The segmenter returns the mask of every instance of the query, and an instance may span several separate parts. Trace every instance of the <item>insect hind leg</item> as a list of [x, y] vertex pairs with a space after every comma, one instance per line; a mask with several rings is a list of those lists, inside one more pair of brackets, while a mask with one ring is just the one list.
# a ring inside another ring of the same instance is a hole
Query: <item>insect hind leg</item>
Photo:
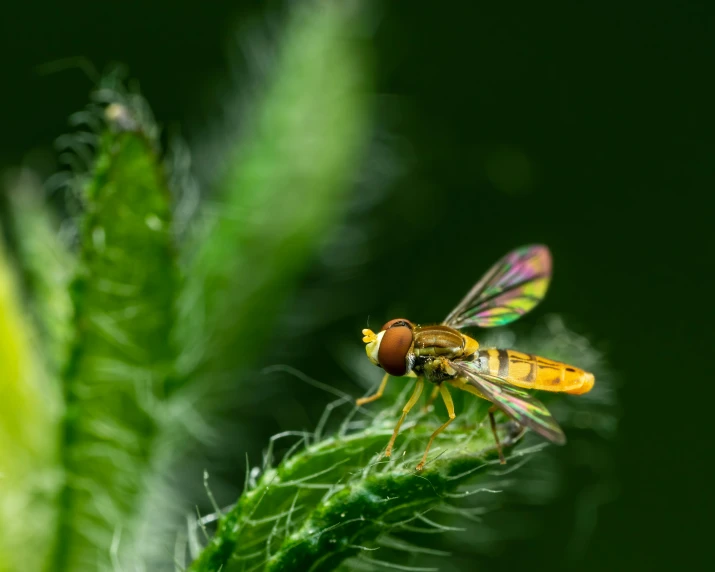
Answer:
[[500, 461], [500, 464], [506, 464], [506, 462], [496, 428], [496, 424], [494, 414], [497, 410], [496, 406], [492, 406], [489, 410], [489, 416], [491, 428], [495, 441]]
[[[489, 415], [491, 430], [495, 440], [497, 452], [500, 460], [500, 464], [506, 464], [506, 460], [503, 454], [501, 443], [496, 428], [496, 422], [493, 414], [499, 409], [494, 405], [492, 405], [489, 410], [488, 416]], [[462, 383], [460, 384], [454, 384], [461, 389], [475, 395], [480, 398], [487, 400], [487, 398], [476, 388], [466, 383]]]

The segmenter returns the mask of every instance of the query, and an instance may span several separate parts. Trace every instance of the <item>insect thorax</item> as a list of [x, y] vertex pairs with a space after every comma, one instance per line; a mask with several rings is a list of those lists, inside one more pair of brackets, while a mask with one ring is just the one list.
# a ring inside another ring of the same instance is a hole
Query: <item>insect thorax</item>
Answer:
[[417, 375], [422, 376], [429, 381], [438, 384], [446, 380], [456, 377], [457, 373], [451, 366], [448, 359], [444, 357], [423, 356], [415, 356], [414, 361], [413, 370]]
[[477, 343], [453, 328], [443, 325], [432, 325], [428, 326], [419, 326], [415, 329], [413, 349], [414, 358], [412, 370], [416, 373], [424, 376], [427, 380], [437, 383], [456, 377], [456, 371], [449, 364], [450, 360], [459, 359], [469, 359], [470, 355], [474, 353], [478, 347]]
[[458, 331], [445, 325], [432, 325], [428, 326], [419, 326], [415, 328], [414, 335], [414, 352], [416, 356], [427, 356], [436, 357], [441, 356], [451, 358], [459, 357], [463, 354], [466, 343], [466, 338]]

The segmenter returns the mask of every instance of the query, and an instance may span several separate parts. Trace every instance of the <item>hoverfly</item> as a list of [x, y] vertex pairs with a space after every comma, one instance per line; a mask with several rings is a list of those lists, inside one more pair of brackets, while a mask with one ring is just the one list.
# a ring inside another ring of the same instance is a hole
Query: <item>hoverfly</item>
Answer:
[[417, 378], [414, 391], [403, 409], [385, 453], [389, 457], [403, 421], [422, 393], [425, 379], [434, 385], [427, 407], [441, 394], [450, 418], [432, 433], [417, 471], [423, 470], [432, 442], [456, 418], [448, 385], [468, 392], [493, 403], [488, 413], [501, 464], [505, 463], [493, 413], [499, 409], [520, 424], [529, 428], [556, 444], [565, 444], [565, 435], [543, 404], [523, 388], [582, 395], [592, 389], [595, 379], [593, 375], [581, 369], [553, 360], [508, 349], [481, 349], [477, 341], [459, 330], [475, 326], [485, 328], [505, 325], [514, 321], [535, 307], [545, 295], [551, 278], [551, 254], [544, 245], [529, 245], [514, 250], [497, 262], [476, 284], [440, 325], [422, 326], [400, 318], [388, 321], [377, 334], [368, 329], [362, 331], [367, 355], [371, 362], [386, 371], [376, 394], [357, 400], [358, 406], [377, 400], [382, 396], [390, 376], [409, 376]]

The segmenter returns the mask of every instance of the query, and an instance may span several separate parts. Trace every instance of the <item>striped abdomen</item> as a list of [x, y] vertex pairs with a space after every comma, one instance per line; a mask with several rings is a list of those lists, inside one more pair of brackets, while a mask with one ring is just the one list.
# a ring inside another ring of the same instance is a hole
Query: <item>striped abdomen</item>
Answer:
[[540, 390], [580, 394], [588, 392], [594, 385], [594, 376], [590, 373], [563, 363], [538, 356], [512, 350], [492, 349], [486, 349], [477, 351], [477, 358], [481, 371], [504, 379], [515, 386]]

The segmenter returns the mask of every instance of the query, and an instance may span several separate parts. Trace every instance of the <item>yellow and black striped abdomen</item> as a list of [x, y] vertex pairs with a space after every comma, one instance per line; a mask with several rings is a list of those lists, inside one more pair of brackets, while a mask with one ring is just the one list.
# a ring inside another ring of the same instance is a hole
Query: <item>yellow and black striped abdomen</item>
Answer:
[[595, 380], [593, 375], [583, 370], [563, 363], [538, 356], [512, 350], [492, 349], [486, 349], [477, 351], [477, 357], [481, 371], [505, 380], [514, 386], [547, 391], [564, 392], [571, 394], [580, 394], [588, 392], [593, 386]]

